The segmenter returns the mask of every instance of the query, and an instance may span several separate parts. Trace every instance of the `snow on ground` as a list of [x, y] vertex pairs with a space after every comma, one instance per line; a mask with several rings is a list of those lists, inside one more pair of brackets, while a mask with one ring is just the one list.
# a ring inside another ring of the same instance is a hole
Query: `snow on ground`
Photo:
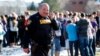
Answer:
[[14, 48], [10, 47], [2, 48], [1, 55], [2, 56], [29, 56], [29, 54], [24, 53], [21, 47], [17, 46], [16, 47], [12, 47]]
[[[24, 53], [21, 47], [19, 46], [15, 46], [17, 47], [12, 47], [14, 48], [10, 47], [2, 48], [2, 50], [0, 54], [0, 56], [30, 56], [30, 54], [28, 54]], [[61, 56], [69, 56], [68, 53], [68, 51], [66, 50], [61, 50], [60, 55]], [[97, 48], [97, 52], [100, 52], [100, 48]], [[51, 56], [50, 53], [49, 56]]]

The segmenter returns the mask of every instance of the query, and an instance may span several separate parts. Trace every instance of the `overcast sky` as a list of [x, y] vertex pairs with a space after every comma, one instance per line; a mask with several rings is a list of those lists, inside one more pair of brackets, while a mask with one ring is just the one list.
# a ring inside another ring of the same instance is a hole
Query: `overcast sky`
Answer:
[[[40, 3], [42, 0], [22, 0], [20, 1], [31, 2]], [[0, 0], [1, 1], [17, 1], [15, 0]]]

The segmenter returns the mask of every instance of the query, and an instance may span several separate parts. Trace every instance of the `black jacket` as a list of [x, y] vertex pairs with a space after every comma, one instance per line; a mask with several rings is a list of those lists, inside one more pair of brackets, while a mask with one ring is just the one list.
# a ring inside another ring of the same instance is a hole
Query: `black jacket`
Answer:
[[97, 15], [95, 18], [98, 25], [98, 29], [99, 27], [99, 22], [100, 24], [99, 20], [99, 17]]
[[[52, 35], [51, 36], [52, 32], [51, 34], [52, 27], [54, 30], [58, 30], [58, 27], [55, 20], [53, 18], [52, 20], [47, 17], [43, 17], [38, 13], [35, 14], [31, 16], [30, 17], [29, 19], [30, 23], [28, 27], [28, 33], [29, 37], [28, 38], [30, 38], [31, 42], [34, 42], [38, 44], [39, 45], [47, 45], [51, 43], [51, 39]], [[26, 44], [28, 43], [24, 43], [24, 47], [28, 47]], [[25, 39], [27, 40], [27, 38]]]

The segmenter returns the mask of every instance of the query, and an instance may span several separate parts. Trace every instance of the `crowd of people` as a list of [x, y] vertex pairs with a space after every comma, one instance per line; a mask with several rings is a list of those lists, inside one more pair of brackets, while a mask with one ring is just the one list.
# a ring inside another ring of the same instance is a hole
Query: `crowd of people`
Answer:
[[[73, 56], [75, 55], [76, 56], [80, 55], [79, 54], [80, 51], [81, 56], [95, 56], [96, 54], [96, 47], [99, 47], [100, 45], [100, 34], [99, 36], [100, 32], [99, 30], [100, 30], [99, 26], [100, 27], [99, 23], [100, 19], [99, 21], [100, 17], [99, 19], [100, 15], [100, 11], [94, 12], [90, 14], [82, 13], [74, 12], [70, 12], [66, 11], [65, 13], [59, 12], [54, 12], [55, 18], [57, 22], [60, 22], [56, 24], [60, 25], [59, 26], [59, 30], [55, 31], [55, 36], [53, 42], [54, 40], [53, 44], [55, 45], [55, 56], [59, 56], [61, 48], [62, 47], [66, 47], [67, 45], [66, 46], [66, 41], [69, 41], [69, 45], [70, 55]], [[74, 52], [75, 50], [75, 54]]]
[[19, 17], [16, 13], [12, 13], [12, 14], [8, 16], [9, 15], [1, 15], [0, 18], [0, 51], [2, 46], [5, 47], [10, 46], [8, 47], [13, 47], [17, 45], [20, 45], [26, 53], [28, 53], [30, 52], [28, 46], [31, 45], [31, 56], [48, 56], [49, 49], [51, 49], [51, 55], [53, 56], [55, 53], [55, 56], [59, 56], [62, 46], [65, 50], [66, 48], [66, 41], [68, 41], [69, 45], [68, 44], [70, 53], [71, 56], [78, 56], [80, 52], [80, 55], [83, 56], [95, 56], [96, 54], [96, 47], [100, 47], [100, 11], [94, 12], [90, 14], [83, 13], [77, 12], [72, 12], [68, 11], [64, 12], [55, 12], [51, 11], [49, 14], [49, 5], [46, 3], [44, 3], [39, 6], [39, 12], [35, 13], [37, 14], [32, 15], [27, 11], [26, 10], [25, 15], [20, 15]]
[[[13, 47], [13, 46], [21, 44], [22, 39], [25, 34], [27, 23], [29, 15], [30, 17], [29, 12], [28, 13], [26, 10], [25, 15], [21, 15], [19, 16], [14, 12], [9, 15], [1, 15], [0, 18], [0, 45], [1, 43], [3, 47], [7, 47], [8, 46]], [[20, 43], [19, 44], [19, 42], [20, 42]]]

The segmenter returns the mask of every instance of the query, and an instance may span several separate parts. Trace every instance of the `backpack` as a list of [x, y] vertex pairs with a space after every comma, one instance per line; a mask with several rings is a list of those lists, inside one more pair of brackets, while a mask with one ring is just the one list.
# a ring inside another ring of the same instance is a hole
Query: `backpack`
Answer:
[[89, 23], [86, 19], [81, 19], [77, 22], [76, 26], [77, 24], [77, 32], [79, 35], [80, 36], [87, 36], [87, 32]]
[[56, 20], [57, 26], [58, 26], [58, 30], [55, 31], [55, 36], [61, 36], [61, 30], [62, 26], [61, 28], [61, 22], [58, 20]]

